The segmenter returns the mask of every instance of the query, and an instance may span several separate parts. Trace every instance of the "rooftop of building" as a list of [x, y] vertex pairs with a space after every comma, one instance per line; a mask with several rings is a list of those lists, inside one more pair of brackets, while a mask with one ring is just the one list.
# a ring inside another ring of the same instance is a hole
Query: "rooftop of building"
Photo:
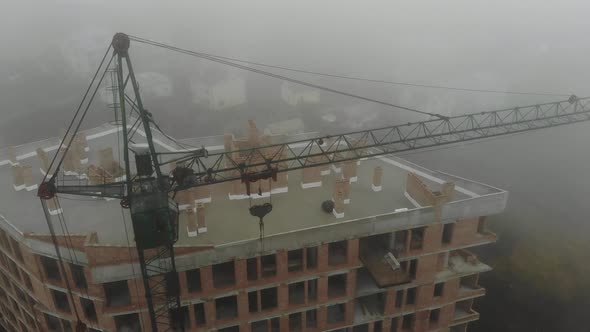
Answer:
[[[272, 201], [273, 211], [264, 218], [264, 236], [269, 236], [328, 226], [395, 212], [416, 209], [416, 203], [409, 200], [405, 192], [406, 179], [409, 172], [414, 173], [433, 190], [440, 190], [442, 184], [450, 180], [456, 183], [453, 200], [460, 200], [500, 191], [495, 188], [442, 173], [434, 172], [395, 157], [381, 157], [361, 161], [357, 169], [358, 181], [350, 184], [350, 203], [345, 206], [343, 219], [321, 210], [321, 203], [332, 198], [334, 183], [341, 175], [334, 172], [322, 177], [322, 186], [304, 189], [301, 185], [302, 170], [288, 172], [288, 192], [274, 193], [269, 197], [258, 197], [257, 193], [252, 193], [252, 198], [232, 199], [228, 196], [230, 183], [222, 183], [211, 186], [211, 202], [206, 204], [205, 216], [207, 231], [194, 236], [188, 235], [186, 215], [181, 214], [178, 245], [194, 246], [217, 246], [257, 239], [259, 235], [259, 221], [248, 213], [249, 204], [258, 204]], [[21, 233], [49, 234], [40, 202], [36, 195], [36, 189], [14, 190], [11, 163], [32, 166], [34, 183], [40, 183], [43, 177], [40, 171], [41, 164], [36, 151], [40, 147], [52, 157], [56, 152], [59, 138], [53, 138], [0, 150], [0, 191], [2, 198], [0, 205], [1, 226], [15, 229]], [[70, 234], [86, 235], [96, 231], [99, 244], [127, 245], [126, 225], [129, 240], [133, 239], [129, 211], [121, 208], [118, 201], [68, 195], [59, 195], [64, 218]], [[88, 165], [99, 163], [96, 151], [112, 146], [117, 161], [117, 147], [120, 142], [117, 127], [111, 124], [105, 125], [82, 132], [88, 143]], [[204, 146], [210, 151], [223, 151], [223, 136], [210, 137], [187, 139], [181, 142], [195, 146]], [[169, 151], [182, 148], [167, 137], [155, 131], [154, 141], [159, 151]], [[372, 188], [373, 170], [377, 165], [383, 168], [383, 191], [375, 192]], [[304, 134], [290, 137], [280, 136], [272, 137], [272, 143], [296, 140], [313, 134]], [[144, 134], [140, 130], [134, 139], [138, 144], [145, 143]], [[56, 232], [61, 234], [57, 216], [53, 216]]]

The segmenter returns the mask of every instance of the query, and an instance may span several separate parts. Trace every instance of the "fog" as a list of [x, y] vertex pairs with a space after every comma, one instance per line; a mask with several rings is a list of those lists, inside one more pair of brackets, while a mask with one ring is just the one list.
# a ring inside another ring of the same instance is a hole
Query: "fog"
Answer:
[[[0, 57], [0, 145], [19, 144], [57, 134], [67, 124], [114, 32], [122, 32], [201, 52], [314, 71], [392, 81], [467, 88], [564, 94], [564, 97], [469, 92], [350, 81], [275, 70], [276, 73], [433, 113], [460, 114], [566, 99], [569, 94], [587, 97], [590, 74], [588, 66], [590, 20], [586, 17], [590, 6], [586, 1], [302, 1], [173, 1], [25, 1], [5, 3], [0, 14], [0, 40], [4, 41]], [[581, 235], [587, 228], [588, 166], [588, 123], [431, 151], [406, 154], [407, 158], [433, 168], [482, 181], [512, 191], [508, 212], [491, 220], [501, 240], [480, 253], [497, 269], [482, 277], [482, 284], [489, 289], [487, 297], [478, 300], [483, 321], [473, 325], [469, 331], [556, 331], [556, 326], [581, 327], [583, 315], [574, 309], [589, 305], [580, 294], [588, 294], [590, 286], [578, 276], [588, 272], [582, 265], [588, 248]], [[426, 118], [418, 115], [321, 91], [319, 102], [293, 106], [281, 98], [281, 81], [135, 43], [129, 49], [146, 99], [145, 104], [165, 130], [180, 136], [208, 136], [238, 129], [251, 117], [264, 127], [271, 122], [302, 117], [306, 131], [332, 132]], [[199, 91], [229, 79], [245, 80], [245, 103], [217, 111], [204, 101]], [[110, 116], [106, 104], [109, 96], [100, 95], [86, 126], [98, 124]], [[549, 286], [562, 282], [573, 286], [551, 290]], [[335, 116], [336, 122], [319, 120], [326, 115]]]

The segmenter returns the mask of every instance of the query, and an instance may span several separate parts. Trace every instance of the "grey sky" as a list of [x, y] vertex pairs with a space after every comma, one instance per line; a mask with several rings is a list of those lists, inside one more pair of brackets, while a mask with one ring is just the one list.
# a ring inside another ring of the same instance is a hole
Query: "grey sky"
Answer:
[[[44, 103], [60, 105], [59, 120], [67, 121], [84, 89], [79, 82], [87, 82], [99, 58], [114, 32], [120, 31], [201, 51], [275, 64], [348, 75], [355, 75], [389, 80], [479, 88], [586, 94], [588, 75], [587, 56], [590, 46], [586, 40], [589, 23], [585, 14], [589, 6], [583, 1], [292, 1], [173, 1], [60, 1], [20, 1], [5, 5], [0, 17], [0, 38], [5, 43], [0, 57], [0, 86], [8, 87], [0, 103], [6, 121], [23, 121], [21, 117], [29, 112], [45, 112]], [[555, 97], [517, 97], [343, 82], [291, 74], [296, 77], [358, 92], [380, 99], [441, 113], [462, 113], [551, 100]], [[190, 66], [194, 60], [134, 45], [131, 54], [142, 65], [135, 68], [139, 71], [158, 71], [172, 76]], [[37, 84], [11, 93], [10, 86], [17, 84], [23, 68], [27, 68]], [[67, 65], [57, 68], [46, 60], [63, 56]], [[43, 85], [43, 76], [54, 75]]]

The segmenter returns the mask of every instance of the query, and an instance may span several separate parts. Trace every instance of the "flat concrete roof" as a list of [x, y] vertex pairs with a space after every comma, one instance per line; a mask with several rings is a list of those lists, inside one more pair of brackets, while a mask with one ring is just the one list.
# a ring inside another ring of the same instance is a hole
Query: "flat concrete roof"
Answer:
[[[415, 205], [407, 199], [404, 193], [407, 172], [416, 172], [428, 186], [436, 190], [447, 180], [457, 181], [455, 201], [496, 191], [494, 188], [441, 173], [433, 172], [397, 158], [389, 157], [380, 157], [361, 161], [357, 171], [358, 181], [350, 185], [350, 204], [346, 205], [344, 218], [337, 218], [321, 210], [321, 203], [332, 198], [333, 185], [338, 175], [331, 174], [323, 177], [323, 186], [314, 188], [301, 189], [301, 170], [288, 173], [288, 192], [275, 194], [268, 198], [230, 200], [228, 196], [229, 191], [227, 183], [212, 186], [212, 202], [207, 204], [206, 217], [207, 232], [193, 237], [188, 237], [185, 217], [181, 217], [178, 245], [223, 245], [259, 238], [258, 219], [249, 214], [249, 203], [258, 204], [272, 201], [273, 211], [264, 218], [265, 236], [280, 234], [345, 222], [393, 212], [398, 209], [415, 209]], [[60, 195], [63, 212], [70, 234], [86, 235], [91, 232], [97, 232], [99, 244], [127, 245], [123, 224], [126, 220], [130, 241], [133, 237], [129, 212], [120, 208], [119, 201], [68, 195]], [[20, 231], [41, 234], [49, 234], [40, 203], [35, 191], [14, 190], [8, 148], [0, 150], [0, 218]], [[89, 164], [97, 164], [96, 150], [111, 146], [117, 155], [118, 134], [117, 127], [108, 124], [82, 132], [87, 137], [89, 148]], [[39, 168], [39, 160], [34, 150], [39, 147], [44, 148], [52, 157], [59, 139], [54, 138], [15, 147], [17, 159], [22, 165], [32, 165], [35, 183], [40, 183], [42, 178]], [[188, 139], [184, 142], [214, 150], [223, 149], [223, 136], [216, 136], [200, 139]], [[174, 142], [156, 132], [154, 135], [157, 149], [161, 151], [180, 149]], [[371, 187], [374, 166], [383, 167], [383, 190], [375, 193]], [[57, 217], [53, 217], [56, 233], [62, 234]], [[145, 143], [142, 133], [135, 136], [136, 143]], [[300, 139], [306, 135], [298, 135], [293, 140]], [[286, 141], [285, 137], [279, 137], [277, 141]]]

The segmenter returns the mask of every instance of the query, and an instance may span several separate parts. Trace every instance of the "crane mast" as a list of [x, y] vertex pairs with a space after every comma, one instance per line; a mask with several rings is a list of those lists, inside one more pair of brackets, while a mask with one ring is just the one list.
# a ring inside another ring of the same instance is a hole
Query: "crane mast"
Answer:
[[[52, 177], [39, 186], [39, 196], [43, 199], [53, 198], [57, 193], [121, 199], [122, 206], [130, 211], [152, 331], [184, 331], [180, 311], [179, 280], [175, 264], [174, 245], [178, 238], [178, 206], [173, 197], [176, 192], [194, 187], [210, 185], [230, 181], [242, 181], [249, 189], [249, 183], [264, 179], [276, 179], [277, 173], [420, 149], [428, 148], [580, 122], [590, 120], [590, 99], [571, 96], [568, 100], [508, 109], [447, 117], [438, 115], [428, 120], [282, 143], [259, 145], [236, 151], [227, 148], [220, 152], [212, 153], [205, 148], [157, 151], [152, 136], [153, 119], [144, 107], [129, 54], [130, 37], [122, 33], [116, 33], [111, 44], [116, 62], [116, 88], [123, 140], [124, 178], [106, 183], [93, 183], [87, 180], [68, 181], [67, 175], [59, 173], [59, 163]], [[133, 146], [129, 132], [136, 126], [127, 124], [132, 110], [138, 115], [137, 121], [143, 129], [147, 146]], [[163, 174], [161, 168], [165, 165], [174, 165], [171, 174]], [[125, 92], [129, 83], [133, 94], [133, 101]], [[131, 169], [130, 151], [133, 152], [135, 170]], [[71, 145], [71, 138], [65, 152]]]
[[[122, 124], [125, 177], [126, 192], [121, 205], [130, 209], [132, 222], [151, 326], [153, 331], [183, 330], [179, 313], [180, 304], [178, 275], [176, 271], [173, 246], [178, 238], [178, 205], [168, 194], [167, 180], [162, 176], [152, 137], [148, 114], [144, 108], [136, 78], [128, 51], [131, 42], [126, 34], [118, 33], [113, 37], [112, 44], [117, 60], [117, 83]], [[129, 138], [127, 127], [126, 100], [125, 87], [130, 80], [138, 111], [149, 149], [135, 152], [136, 176], [132, 177], [129, 156]], [[128, 79], [124, 79], [124, 67], [126, 66]]]

